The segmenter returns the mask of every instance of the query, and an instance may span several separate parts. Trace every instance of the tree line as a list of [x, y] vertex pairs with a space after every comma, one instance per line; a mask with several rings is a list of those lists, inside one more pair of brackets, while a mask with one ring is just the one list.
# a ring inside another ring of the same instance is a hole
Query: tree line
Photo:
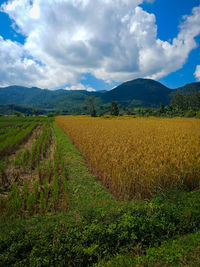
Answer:
[[171, 117], [175, 116], [196, 117], [194, 116], [200, 117], [200, 92], [195, 92], [188, 95], [176, 94], [172, 99], [169, 104], [170, 105], [165, 106], [161, 103], [159, 108], [143, 107], [136, 107], [138, 108], [128, 106], [126, 107], [114, 101], [110, 104], [102, 105], [97, 105], [98, 100], [93, 96], [87, 98], [85, 102], [86, 108], [87, 113], [94, 117], [108, 114], [114, 116], [124, 115], [155, 116]]

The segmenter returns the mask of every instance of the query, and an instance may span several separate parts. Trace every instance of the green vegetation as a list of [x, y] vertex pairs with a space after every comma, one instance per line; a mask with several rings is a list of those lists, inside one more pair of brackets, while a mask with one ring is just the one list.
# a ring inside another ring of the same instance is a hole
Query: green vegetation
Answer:
[[170, 104], [171, 105], [165, 106], [161, 103], [160, 108], [134, 108], [128, 107], [124, 109], [122, 107], [121, 111], [121, 114], [124, 115], [126, 114], [131, 115], [142, 116], [149, 117], [147, 116], [166, 117], [178, 117], [176, 116], [185, 117], [195, 117], [199, 118], [200, 106], [200, 92], [195, 92], [187, 95], [177, 94], [172, 97]]
[[85, 104], [87, 109], [89, 113], [92, 117], [96, 117], [97, 116], [96, 109], [97, 99], [93, 96], [89, 97], [87, 97], [85, 101]]
[[[9, 104], [5, 105], [0, 105], [0, 114], [10, 115], [14, 114], [12, 115], [21, 116], [22, 114], [29, 115], [33, 115], [34, 113], [34, 109], [31, 107], [26, 106], [22, 105], [12, 104]], [[42, 114], [45, 112], [41, 110], [40, 109], [40, 114]]]
[[184, 96], [185, 95], [178, 94], [174, 96], [171, 102], [171, 106], [178, 109], [182, 111], [192, 111], [194, 112], [200, 110], [200, 92], [194, 92], [194, 93]]
[[[2, 155], [8, 159], [1, 160], [1, 170], [0, 177], [2, 196], [0, 196], [0, 203], [1, 217], [5, 219], [6, 217], [15, 218], [22, 216], [26, 217], [30, 215], [41, 213], [43, 214], [52, 211], [64, 210], [68, 209], [68, 199], [66, 196], [66, 189], [62, 182], [66, 179], [65, 172], [64, 160], [60, 151], [57, 146], [56, 140], [53, 132], [52, 119], [35, 117], [33, 118], [28, 118], [28, 122], [32, 121], [30, 125], [25, 128], [27, 118], [12, 118], [13, 122], [16, 120], [24, 123], [20, 134], [12, 135], [2, 142], [2, 146], [10, 148], [6, 150], [2, 150]], [[1, 124], [6, 126], [6, 118], [1, 118]], [[14, 132], [14, 127], [9, 126]], [[58, 194], [63, 195], [59, 197], [59, 202], [58, 199]], [[9, 157], [8, 157], [11, 153], [13, 154]], [[19, 135], [21, 139], [18, 138]]]
[[[128, 202], [116, 200], [89, 172], [82, 157], [61, 129], [50, 119], [42, 117], [29, 139], [29, 143], [25, 142], [15, 149], [15, 154], [1, 161], [2, 167], [6, 160], [11, 166], [15, 165], [20, 169], [20, 174], [23, 179], [12, 184], [12, 186], [2, 190], [9, 194], [1, 194], [0, 237], [0, 266], [90, 266], [95, 265], [106, 266], [164, 266], [199, 265], [200, 219], [200, 190], [190, 191], [178, 190], [155, 195], [151, 200], [133, 201]], [[41, 155], [36, 164], [31, 164], [32, 150], [37, 142], [34, 156], [37, 158], [37, 150]], [[20, 118], [12, 118], [12, 122], [3, 118], [4, 122], [0, 121], [0, 125], [12, 125], [13, 121]], [[33, 180], [25, 180], [23, 171], [32, 173]], [[4, 175], [7, 171], [5, 166]], [[42, 144], [47, 142], [47, 146]], [[39, 142], [40, 138], [44, 141]]]
[[[2, 88], [0, 88], [0, 113], [5, 115], [14, 114], [18, 116], [22, 114], [30, 115], [47, 114], [51, 116], [62, 115], [70, 115], [68, 114], [78, 115], [91, 114], [99, 116], [110, 114], [111, 110], [111, 103], [117, 101], [119, 105], [120, 114], [125, 114], [133, 112], [133, 109], [144, 108], [143, 113], [152, 113], [158, 115], [160, 105], [164, 105], [166, 110], [166, 115], [175, 116], [181, 112], [174, 110], [172, 113], [169, 106], [170, 102], [175, 95], [180, 94], [184, 96], [200, 91], [200, 84], [199, 82], [186, 85], [180, 88], [174, 89], [170, 89], [156, 81], [148, 79], [137, 79], [126, 82], [109, 91], [88, 92], [83, 90], [76, 90], [72, 91], [68, 90], [44, 90], [37, 88], [28, 88], [17, 86], [13, 86]], [[89, 105], [85, 105], [85, 101], [89, 103]], [[146, 108], [150, 110], [145, 111]], [[95, 105], [92, 104], [96, 101]]]
[[117, 102], [112, 101], [114, 102], [112, 102], [111, 115], [116, 116], [120, 115], [119, 114], [119, 110]]
[[2, 157], [8, 155], [14, 151], [19, 145], [27, 140], [39, 121], [38, 119], [34, 120], [31, 118], [27, 118], [17, 119], [13, 117], [11, 117], [7, 119], [2, 117], [0, 120], [1, 129], [0, 140], [0, 156]]
[[134, 252], [124, 255], [120, 254], [116, 255], [113, 259], [107, 262], [105, 261], [100, 261], [96, 266], [103, 266], [107, 267], [112, 266], [121, 266], [125, 267], [136, 266], [199, 266], [200, 262], [200, 230], [198, 232], [181, 237], [176, 240], [172, 240], [164, 242], [162, 246], [148, 249], [144, 252], [139, 246]]

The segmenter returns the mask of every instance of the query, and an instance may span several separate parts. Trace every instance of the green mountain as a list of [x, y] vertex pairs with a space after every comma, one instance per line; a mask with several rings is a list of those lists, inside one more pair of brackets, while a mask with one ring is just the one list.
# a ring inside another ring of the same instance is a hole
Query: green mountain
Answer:
[[[12, 104], [6, 104], [4, 105], [0, 105], [0, 114], [9, 115], [15, 114], [15, 115], [19, 114], [23, 113], [21, 114], [33, 115], [35, 111], [32, 107], [22, 106], [24, 105]], [[39, 111], [42, 113], [45, 113], [45, 111], [43, 110]]]
[[12, 86], [0, 88], [0, 105], [10, 104], [14, 104], [49, 110], [67, 110], [65, 111], [83, 110], [85, 106], [84, 102], [88, 96], [93, 96], [98, 99], [97, 104], [106, 106], [113, 101], [116, 101], [123, 106], [140, 107], [159, 107], [161, 104], [168, 105], [173, 96], [179, 93], [185, 95], [190, 94], [193, 92], [200, 91], [200, 82], [192, 83], [176, 89], [170, 89], [158, 82], [150, 79], [135, 79], [137, 80], [128, 81], [109, 91], [88, 92], [83, 90], [78, 90], [70, 91], [61, 89], [57, 90], [52, 90], [42, 89], [34, 87], [30, 88], [19, 86]]
[[57, 90], [52, 90], [42, 89], [34, 87], [30, 88], [18, 86], [10, 86], [8, 87], [0, 88], [0, 104], [13, 104], [26, 105], [31, 106], [36, 108], [55, 109], [73, 109], [82, 106], [87, 96], [93, 95], [98, 98], [102, 93], [100, 92], [89, 92], [82, 90], [77, 90], [71, 91], [61, 89]]
[[131, 106], [141, 106], [145, 107], [148, 106], [152, 106], [156, 107], [160, 105], [161, 104], [167, 105], [169, 103], [171, 90], [160, 83], [156, 81], [149, 79], [135, 79], [137, 80], [128, 81], [109, 91], [102, 96], [103, 100], [106, 102], [118, 101], [120, 103]]
[[171, 91], [171, 96], [173, 96], [177, 94], [188, 95], [193, 93], [196, 92], [200, 91], [200, 82], [193, 82], [195, 83], [191, 83], [179, 88], [175, 89]]

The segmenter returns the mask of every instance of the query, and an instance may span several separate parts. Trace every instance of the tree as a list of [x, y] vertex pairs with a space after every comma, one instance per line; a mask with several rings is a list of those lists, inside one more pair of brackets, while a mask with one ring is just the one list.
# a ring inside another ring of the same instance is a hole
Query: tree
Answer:
[[160, 113], [164, 113], [165, 112], [165, 108], [163, 104], [160, 104], [160, 108], [159, 109]]
[[117, 102], [113, 101], [112, 103], [111, 110], [111, 115], [116, 116], [120, 115], [119, 114], [119, 110]]
[[180, 94], [176, 94], [171, 101], [170, 105], [174, 108], [177, 108], [181, 110], [187, 110], [188, 108], [187, 100], [185, 96]]
[[185, 95], [178, 94], [174, 96], [171, 102], [171, 106], [174, 108], [178, 108], [180, 112], [181, 111], [185, 111], [189, 110], [198, 111], [200, 108], [200, 92], [194, 92], [194, 93], [184, 96]]
[[96, 117], [97, 116], [96, 109], [96, 105], [97, 99], [93, 96], [89, 96], [91, 97], [87, 97], [85, 101], [85, 104], [89, 112], [92, 117]]
[[34, 109], [33, 111], [36, 117], [37, 116], [39, 115], [39, 110], [38, 109]]
[[196, 92], [192, 93], [192, 94], [188, 96], [188, 104], [189, 108], [190, 108], [197, 111], [198, 110], [200, 109], [200, 92]]
[[16, 117], [21, 117], [22, 114], [21, 113], [16, 111], [15, 113], [14, 111], [14, 115], [18, 116]]

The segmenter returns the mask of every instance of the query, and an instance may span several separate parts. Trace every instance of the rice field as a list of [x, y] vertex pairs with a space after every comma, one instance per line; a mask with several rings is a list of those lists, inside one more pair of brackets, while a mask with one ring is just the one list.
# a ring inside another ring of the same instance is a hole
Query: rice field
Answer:
[[69, 206], [69, 200], [67, 190], [66, 180], [67, 176], [64, 159], [60, 150], [57, 145], [57, 141], [54, 133], [53, 120], [48, 118], [36, 117], [23, 117], [19, 118], [15, 117], [7, 118], [3, 116], [0, 120], [1, 129], [0, 134], [0, 215], [4, 217], [8, 217], [27, 216], [37, 214], [44, 214], [62, 210], [67, 210]]
[[102, 183], [106, 187], [116, 196], [121, 199], [145, 198], [149, 198], [157, 192], [170, 190], [174, 188], [179, 188], [192, 190], [200, 187], [200, 120], [196, 119], [180, 118], [132, 118], [126, 117], [120, 118], [94, 118], [83, 116], [60, 116], [56, 118], [57, 124], [62, 128], [83, 156], [90, 170]]

